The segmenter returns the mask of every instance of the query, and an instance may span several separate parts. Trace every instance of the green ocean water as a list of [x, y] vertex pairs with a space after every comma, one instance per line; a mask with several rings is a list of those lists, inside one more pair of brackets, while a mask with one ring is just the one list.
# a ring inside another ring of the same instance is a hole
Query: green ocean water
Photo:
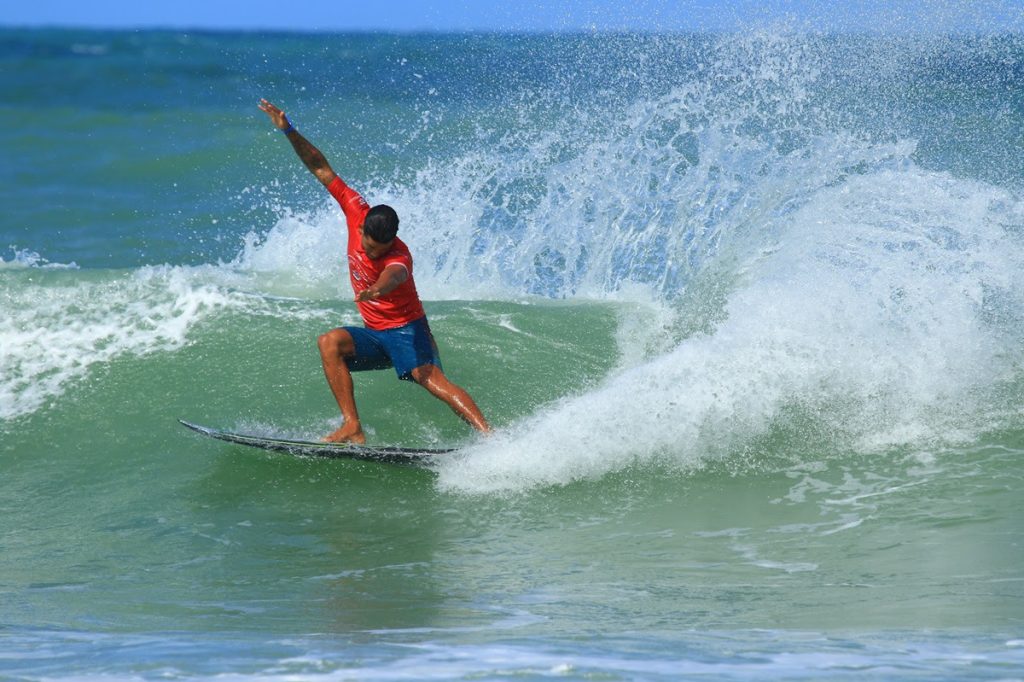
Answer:
[[[1018, 35], [925, 38], [815, 35], [767, 27], [735, 35], [331, 35], [23, 30], [0, 31], [2, 214], [0, 218], [0, 673], [10, 679], [846, 679], [1019, 679], [1024, 677], [1023, 412], [1024, 137], [1024, 45]], [[293, 458], [210, 441], [182, 429], [176, 419], [271, 435], [317, 438], [339, 423], [314, 344], [324, 329], [359, 322], [348, 288], [339, 212], [255, 106], [260, 96], [279, 103], [353, 187], [397, 208], [448, 376], [469, 389], [498, 432], [481, 440], [436, 400], [386, 371], [359, 375], [356, 395], [371, 442], [460, 449], [429, 468]]]

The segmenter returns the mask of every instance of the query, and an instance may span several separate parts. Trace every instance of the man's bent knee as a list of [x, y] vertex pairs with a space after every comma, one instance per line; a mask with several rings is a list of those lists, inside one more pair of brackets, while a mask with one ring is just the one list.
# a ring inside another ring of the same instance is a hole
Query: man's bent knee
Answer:
[[414, 381], [436, 396], [443, 394], [449, 394], [462, 388], [450, 381], [438, 365], [428, 364], [416, 368], [410, 373]]
[[345, 329], [337, 328], [321, 334], [318, 338], [318, 347], [322, 356], [335, 357], [348, 357], [355, 355], [355, 349], [354, 342], [351, 335]]
[[430, 364], [426, 364], [415, 368], [410, 373], [413, 380], [419, 384], [424, 385], [432, 379], [444, 378], [443, 374], [436, 365]]

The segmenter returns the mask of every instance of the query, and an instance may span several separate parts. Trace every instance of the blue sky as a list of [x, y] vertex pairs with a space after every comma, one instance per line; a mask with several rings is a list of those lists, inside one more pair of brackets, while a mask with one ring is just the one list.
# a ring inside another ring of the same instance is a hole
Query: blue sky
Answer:
[[155, 27], [225, 29], [271, 29], [313, 31], [375, 30], [408, 31], [464, 31], [468, 30], [529, 31], [630, 30], [656, 31], [733, 30], [746, 26], [783, 21], [817, 29], [887, 31], [1024, 31], [1024, 0], [547, 0], [331, 0], [250, 0], [246, 2], [220, 2], [216, 0], [178, 0], [171, 2], [132, 0], [32, 0], [8, 3], [0, 12], [0, 25], [44, 25], [134, 28]]

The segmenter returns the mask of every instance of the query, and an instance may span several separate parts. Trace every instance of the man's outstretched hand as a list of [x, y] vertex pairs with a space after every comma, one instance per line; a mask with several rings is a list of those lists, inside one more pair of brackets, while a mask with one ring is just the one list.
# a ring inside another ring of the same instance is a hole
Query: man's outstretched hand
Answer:
[[331, 184], [337, 177], [322, 153], [304, 137], [296, 131], [283, 111], [265, 99], [261, 99], [258, 108], [266, 113], [275, 127], [284, 132], [294, 150], [308, 170], [313, 173], [324, 186], [329, 188]]
[[274, 125], [280, 130], [284, 130], [291, 126], [284, 112], [266, 99], [261, 99], [258, 107], [268, 115]]

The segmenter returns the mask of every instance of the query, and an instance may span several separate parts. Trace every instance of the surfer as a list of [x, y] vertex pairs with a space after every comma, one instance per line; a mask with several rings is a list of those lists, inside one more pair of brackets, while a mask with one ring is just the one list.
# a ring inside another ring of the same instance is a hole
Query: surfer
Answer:
[[282, 110], [263, 98], [258, 106], [284, 134], [303, 163], [338, 202], [345, 216], [348, 227], [347, 253], [352, 287], [365, 327], [340, 327], [319, 335], [318, 344], [325, 375], [343, 416], [343, 425], [323, 439], [332, 442], [366, 442], [356, 407], [351, 372], [393, 367], [400, 379], [413, 381], [450, 406], [457, 415], [481, 432], [491, 431], [488, 423], [470, 395], [445, 376], [430, 328], [413, 280], [413, 261], [408, 247], [396, 235], [400, 221], [395, 211], [387, 205], [370, 206], [333, 171], [323, 154], [296, 130]]

